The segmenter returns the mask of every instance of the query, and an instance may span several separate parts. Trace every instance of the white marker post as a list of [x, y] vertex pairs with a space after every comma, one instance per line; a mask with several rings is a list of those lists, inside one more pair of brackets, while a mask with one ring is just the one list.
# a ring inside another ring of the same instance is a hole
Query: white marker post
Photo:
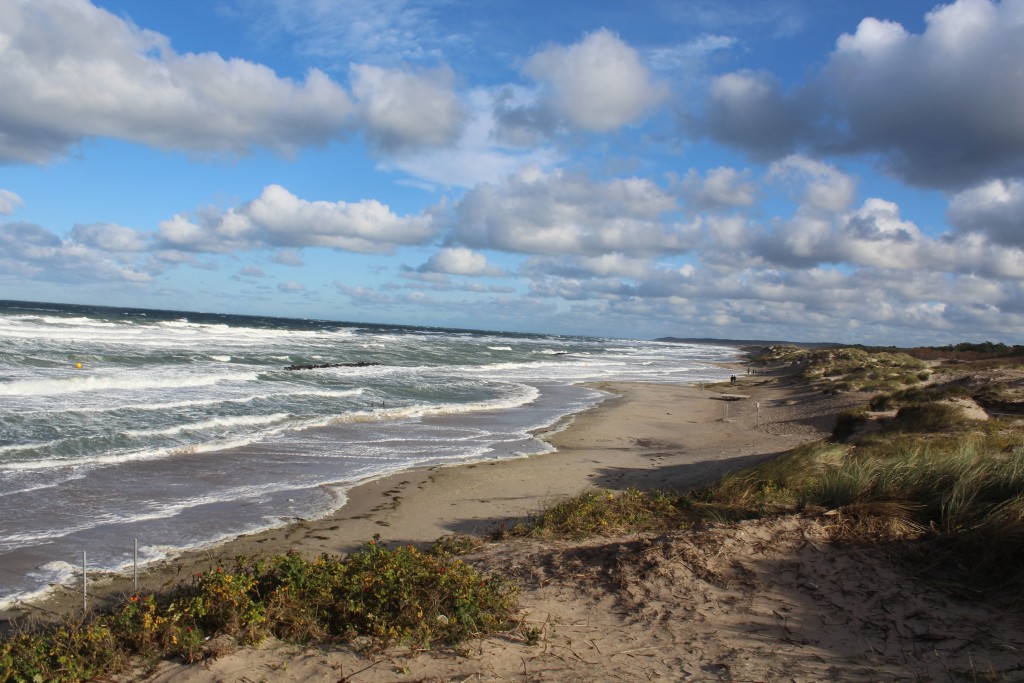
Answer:
[[759, 427], [761, 423], [760, 418], [760, 403], [758, 402], [754, 405], [756, 405], [756, 426]]

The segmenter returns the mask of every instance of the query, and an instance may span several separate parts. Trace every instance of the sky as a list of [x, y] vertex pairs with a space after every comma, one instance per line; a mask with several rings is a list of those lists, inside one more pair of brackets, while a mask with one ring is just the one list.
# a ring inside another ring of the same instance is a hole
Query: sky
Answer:
[[622, 338], [703, 337], [912, 345], [987, 340], [1024, 344], [1024, 0], [964, 0], [943, 4], [905, 0], [262, 0], [0, 0], [0, 298]]

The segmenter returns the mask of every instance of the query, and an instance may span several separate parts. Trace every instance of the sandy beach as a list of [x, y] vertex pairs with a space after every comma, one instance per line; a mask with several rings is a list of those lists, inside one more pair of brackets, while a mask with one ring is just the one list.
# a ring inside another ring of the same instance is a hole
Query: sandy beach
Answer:
[[[397, 648], [369, 659], [347, 648], [307, 649], [270, 641], [255, 649], [241, 649], [196, 666], [163, 663], [155, 673], [132, 679], [164, 681], [683, 680], [929, 680], [945, 671], [973, 667], [1004, 670], [1017, 665], [1024, 647], [1024, 628], [1018, 615], [992, 613], [993, 607], [954, 603], [945, 595], [907, 580], [880, 558], [853, 549], [832, 547], [821, 524], [796, 517], [722, 526], [697, 532], [594, 539], [579, 543], [521, 540], [489, 543], [468, 559], [482, 569], [515, 576], [523, 587], [522, 622], [542, 634], [537, 645], [511, 635], [474, 641], [455, 651], [419, 652]], [[527, 458], [407, 471], [351, 489], [347, 504], [333, 515], [251, 535], [153, 567], [142, 577], [145, 588], [162, 587], [237, 554], [348, 553], [376, 534], [390, 544], [426, 544], [448, 533], [483, 534], [524, 519], [553, 501], [591, 487], [614, 490], [630, 487], [687, 489], [829, 433], [837, 411], [865, 400], [858, 394], [827, 396], [801, 385], [781, 386], [769, 376], [740, 375], [738, 386], [699, 387], [624, 383], [600, 385], [611, 397], [544, 437], [557, 451]], [[115, 595], [130, 591], [130, 580], [110, 577], [96, 587], [97, 594]], [[80, 597], [70, 592], [47, 601], [45, 609], [71, 608]], [[721, 393], [743, 394], [739, 401], [721, 401]]]

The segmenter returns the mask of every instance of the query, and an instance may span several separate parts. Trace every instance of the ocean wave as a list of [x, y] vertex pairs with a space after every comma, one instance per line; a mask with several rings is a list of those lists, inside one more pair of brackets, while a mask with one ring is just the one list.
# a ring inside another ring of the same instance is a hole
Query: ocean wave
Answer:
[[121, 433], [131, 438], [159, 436], [169, 436], [186, 433], [207, 431], [235, 427], [267, 425], [281, 422], [292, 417], [287, 413], [275, 413], [268, 415], [252, 415], [228, 417], [220, 417], [198, 422], [190, 422], [159, 429], [122, 431]]
[[212, 386], [222, 382], [243, 382], [259, 380], [256, 373], [221, 374], [178, 376], [164, 378], [148, 376], [140, 377], [136, 374], [125, 374], [113, 376], [75, 376], [62, 378], [31, 380], [19, 380], [0, 384], [0, 396], [43, 396], [60, 395], [75, 392], [95, 392], [116, 390], [127, 391], [159, 389], [174, 389]]
[[[290, 419], [272, 427], [261, 429], [245, 435], [236, 435], [229, 439], [216, 439], [208, 441], [164, 447], [133, 450], [107, 451], [100, 454], [91, 454], [79, 457], [52, 457], [10, 462], [0, 462], [0, 471], [26, 471], [65, 467], [83, 468], [111, 466], [129, 462], [175, 457], [182, 457], [241, 448], [285, 432], [306, 430], [329, 425], [337, 418], [333, 416], [321, 416], [302, 420]], [[28, 448], [27, 446], [16, 445], [7, 447], [11, 449]], [[181, 427], [174, 427], [173, 432], [181, 431]]]
[[540, 394], [538, 388], [528, 385], [519, 385], [522, 389], [514, 395], [470, 403], [448, 403], [434, 404], [418, 403], [413, 405], [391, 408], [378, 408], [368, 411], [356, 411], [333, 418], [329, 424], [338, 425], [360, 422], [399, 420], [431, 416], [454, 415], [493, 410], [511, 409], [535, 401]]

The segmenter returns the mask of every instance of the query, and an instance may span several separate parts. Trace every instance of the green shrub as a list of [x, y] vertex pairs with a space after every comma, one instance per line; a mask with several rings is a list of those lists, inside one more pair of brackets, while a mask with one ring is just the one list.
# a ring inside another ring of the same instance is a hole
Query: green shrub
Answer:
[[624, 532], [678, 527], [683, 518], [680, 507], [686, 504], [680, 494], [663, 491], [645, 491], [631, 488], [617, 495], [609, 491], [590, 490], [552, 505], [533, 517], [518, 533], [526, 535], [542, 533], [575, 538], [581, 538], [597, 534], [612, 534]]
[[294, 642], [363, 638], [361, 645], [375, 647], [398, 641], [425, 647], [437, 642], [454, 643], [471, 636], [508, 628], [516, 609], [517, 591], [501, 577], [482, 576], [468, 564], [445, 555], [422, 553], [411, 546], [389, 549], [376, 538], [358, 552], [342, 559], [325, 555], [310, 561], [292, 553], [261, 562], [241, 556], [231, 568], [219, 567], [195, 575], [190, 582], [167, 593], [131, 596], [109, 613], [94, 616], [85, 621], [11, 635], [0, 641], [0, 681], [77, 681], [103, 677], [124, 667], [132, 654], [146, 658], [178, 657], [190, 663], [211, 655], [211, 640], [224, 636], [242, 644], [257, 643], [270, 633]]

